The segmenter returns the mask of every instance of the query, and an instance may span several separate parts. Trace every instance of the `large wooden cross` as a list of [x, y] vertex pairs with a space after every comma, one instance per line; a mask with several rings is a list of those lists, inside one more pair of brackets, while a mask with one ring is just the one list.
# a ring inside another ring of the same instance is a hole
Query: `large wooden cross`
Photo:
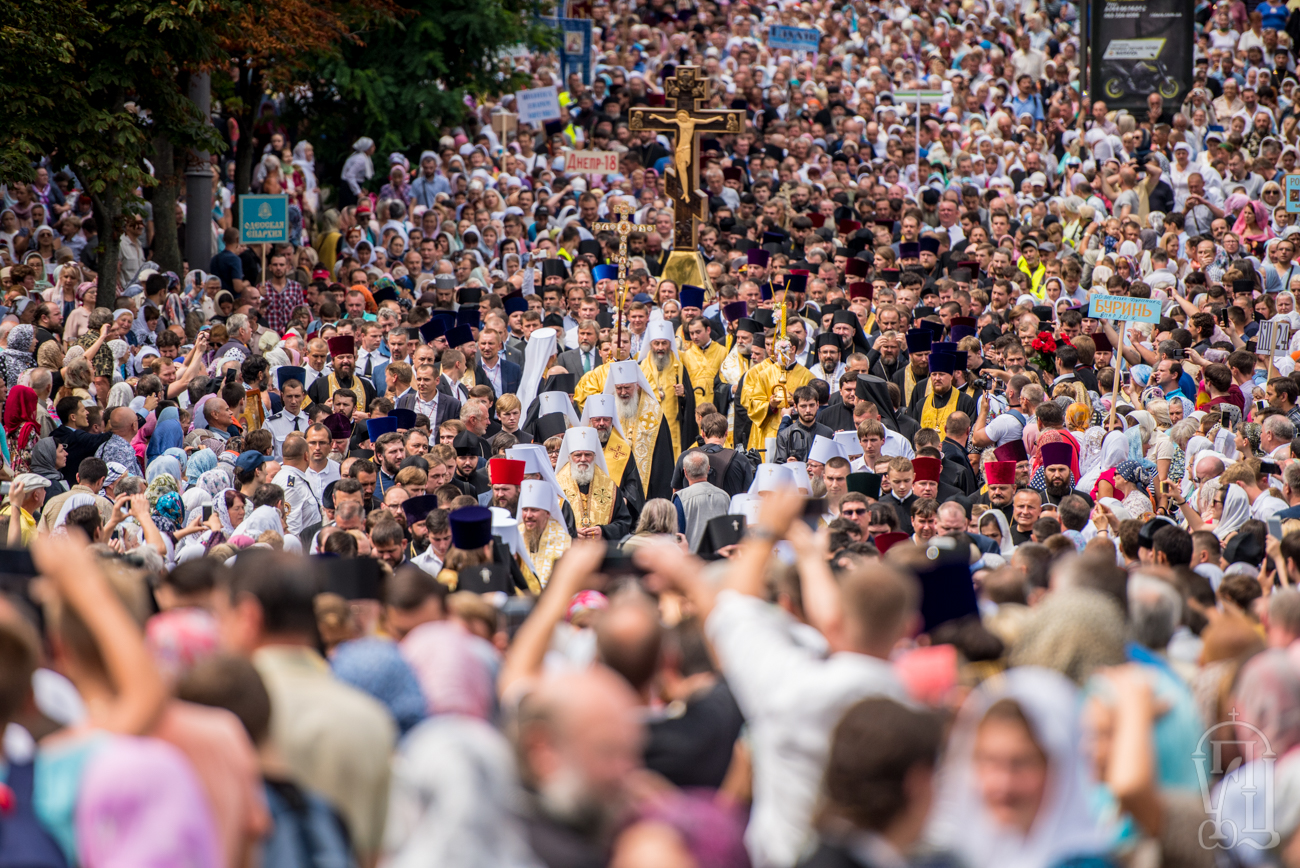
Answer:
[[612, 208], [613, 214], [618, 218], [617, 222], [595, 223], [592, 228], [596, 232], [613, 231], [619, 236], [619, 249], [617, 257], [618, 269], [618, 285], [614, 302], [616, 321], [616, 342], [612, 358], [620, 359], [623, 312], [627, 291], [628, 237], [632, 232], [643, 232], [648, 233], [654, 231], [654, 225], [641, 225], [632, 223], [630, 218], [636, 208], [626, 199], [619, 199]]
[[708, 196], [698, 188], [699, 162], [698, 135], [707, 132], [739, 134], [743, 130], [744, 112], [740, 110], [713, 110], [699, 108], [698, 104], [709, 98], [709, 82], [700, 75], [700, 67], [681, 65], [665, 83], [665, 109], [632, 108], [629, 115], [629, 129], [633, 131], [650, 130], [674, 134], [674, 146], [672, 164], [665, 174], [665, 189], [674, 206], [674, 227], [673, 250], [697, 250], [697, 223], [706, 218]]

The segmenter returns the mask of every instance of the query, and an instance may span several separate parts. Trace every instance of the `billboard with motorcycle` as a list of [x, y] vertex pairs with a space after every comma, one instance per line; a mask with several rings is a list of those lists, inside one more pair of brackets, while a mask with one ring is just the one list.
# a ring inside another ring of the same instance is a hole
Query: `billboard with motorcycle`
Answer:
[[1193, 83], [1194, 6], [1186, 0], [1093, 0], [1090, 37], [1092, 66], [1089, 92], [1091, 99], [1104, 101], [1109, 109], [1146, 110], [1148, 95], [1158, 93], [1164, 98], [1167, 111], [1176, 110]]

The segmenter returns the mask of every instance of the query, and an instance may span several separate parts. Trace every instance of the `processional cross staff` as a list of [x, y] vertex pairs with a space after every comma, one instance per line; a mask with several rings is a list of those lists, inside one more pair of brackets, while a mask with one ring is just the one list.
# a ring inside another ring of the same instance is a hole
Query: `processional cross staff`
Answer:
[[613, 214], [619, 218], [617, 222], [595, 223], [592, 228], [597, 232], [612, 231], [619, 235], [619, 248], [617, 257], [618, 269], [618, 286], [615, 297], [616, 327], [616, 341], [612, 356], [613, 360], [623, 360], [621, 340], [623, 317], [627, 288], [628, 238], [631, 233], [636, 232], [648, 233], [654, 231], [654, 225], [633, 224], [630, 218], [635, 209], [627, 199], [619, 199], [612, 208]]
[[698, 186], [700, 156], [697, 135], [706, 132], [740, 134], [744, 120], [744, 112], [740, 110], [699, 108], [697, 104], [709, 98], [709, 85], [707, 79], [700, 77], [700, 67], [680, 66], [665, 83], [665, 111], [634, 107], [629, 114], [629, 129], [633, 131], [650, 130], [675, 134], [673, 164], [666, 173], [665, 189], [674, 206], [674, 250], [697, 251], [696, 223], [705, 219], [708, 198]]

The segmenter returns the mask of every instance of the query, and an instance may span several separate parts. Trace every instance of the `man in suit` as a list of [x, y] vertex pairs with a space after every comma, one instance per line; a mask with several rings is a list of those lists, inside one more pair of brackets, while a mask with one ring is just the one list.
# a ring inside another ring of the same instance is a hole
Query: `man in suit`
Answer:
[[375, 372], [389, 361], [389, 356], [384, 353], [382, 329], [377, 323], [366, 323], [357, 339], [355, 368], [357, 373], [375, 386], [377, 391], [379, 387], [375, 383]]
[[413, 388], [395, 402], [398, 409], [408, 409], [428, 417], [435, 432], [448, 419], [458, 419], [462, 403], [450, 395], [438, 390], [437, 385], [439, 376], [434, 365], [426, 363], [416, 367]]
[[577, 328], [577, 342], [575, 347], [559, 354], [556, 359], [556, 364], [563, 367], [578, 379], [602, 364], [597, 345], [599, 332], [597, 323], [593, 320], [582, 320]]
[[945, 423], [945, 438], [942, 442], [943, 466], [941, 481], [958, 489], [965, 495], [970, 495], [979, 491], [979, 484], [969, 460], [966, 445], [971, 425], [970, 418], [964, 413], [959, 411], [951, 413]]
[[485, 329], [480, 332], [478, 343], [480, 359], [475, 372], [476, 384], [492, 386], [495, 396], [518, 392], [522, 374], [522, 367], [502, 357], [499, 336], [493, 331]]
[[[407, 330], [401, 327], [394, 327], [390, 331], [385, 340], [388, 353], [388, 357], [374, 367], [371, 380], [379, 397], [384, 397], [387, 393], [386, 371], [390, 362], [404, 362], [409, 361], [408, 356], [410, 349], [410, 340]], [[394, 400], [399, 396], [393, 395]]]
[[462, 382], [468, 362], [466, 356], [458, 350], [449, 349], [443, 352], [440, 359], [441, 371], [437, 387], [439, 391], [463, 403], [468, 397], [468, 393]]

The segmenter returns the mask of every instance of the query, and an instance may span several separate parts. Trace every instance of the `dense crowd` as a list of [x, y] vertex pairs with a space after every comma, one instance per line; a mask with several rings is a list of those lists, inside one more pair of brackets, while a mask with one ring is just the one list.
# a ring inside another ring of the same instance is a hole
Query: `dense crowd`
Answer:
[[[1081, 93], [1078, 7], [1067, 1], [672, 6], [593, 3], [596, 61], [590, 86], [539, 54], [502, 60], [560, 92], [561, 121], [520, 126], [512, 97], [476, 101], [425, 150], [379, 155], [368, 137], [328, 171], [280, 119], [285, 104], [268, 95], [252, 130], [213, 110], [226, 145], [252, 138], [252, 192], [288, 195], [290, 244], [241, 244], [233, 161], [214, 157], [212, 215], [131, 206], [121, 227], [96, 227], [92, 205], [55, 154], [3, 189], [0, 235], [3, 506], [0, 510], [1, 863], [33, 866], [518, 866], [648, 868], [820, 868], [1296, 865], [1300, 814], [1300, 371], [1300, 234], [1283, 192], [1297, 158], [1295, 47], [1300, 13], [1279, 2], [1196, 4], [1195, 80], [1185, 94], [1121, 110]], [[671, 134], [631, 129], [631, 110], [659, 106], [683, 71], [709, 85], [696, 107], [743, 112], [739, 133], [701, 133], [697, 167]], [[174, 273], [154, 264], [158, 220], [210, 220], [215, 256]], [[770, 50], [765, 35], [777, 23], [820, 30], [816, 56]], [[1096, 295], [1155, 302], [1158, 322], [1090, 316]], [[570, 149], [617, 151], [620, 171], [596, 177], [565, 172]], [[671, 191], [698, 168], [698, 245]], [[671, 250], [700, 254], [697, 283], [664, 278]], [[895, 102], [896, 89], [940, 91], [939, 104]], [[117, 279], [95, 276], [106, 244], [118, 245]], [[612, 232], [623, 204], [637, 230]]]

